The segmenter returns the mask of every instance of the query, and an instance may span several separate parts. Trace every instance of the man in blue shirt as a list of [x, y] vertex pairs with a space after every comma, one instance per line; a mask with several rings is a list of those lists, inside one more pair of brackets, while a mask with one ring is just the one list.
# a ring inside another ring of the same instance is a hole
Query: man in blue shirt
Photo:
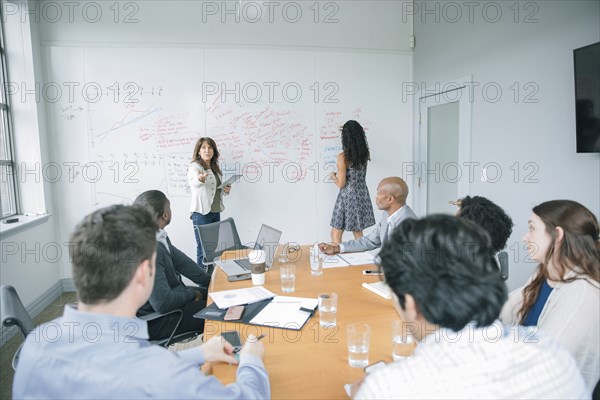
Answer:
[[87, 216], [79, 223], [70, 239], [70, 247], [74, 281], [77, 288], [79, 302], [77, 308], [66, 306], [63, 316], [39, 327], [28, 336], [21, 352], [13, 385], [13, 398], [189, 398], [202, 399], [225, 398], [270, 398], [270, 384], [263, 364], [264, 346], [251, 335], [240, 353], [236, 382], [226, 386], [213, 377], [203, 375], [199, 368], [205, 361], [236, 363], [232, 346], [220, 337], [214, 337], [202, 346], [179, 352], [172, 352], [148, 342], [147, 323], [135, 318], [136, 311], [149, 299], [154, 283], [156, 251], [156, 226], [150, 214], [143, 207], [117, 205], [99, 210]]

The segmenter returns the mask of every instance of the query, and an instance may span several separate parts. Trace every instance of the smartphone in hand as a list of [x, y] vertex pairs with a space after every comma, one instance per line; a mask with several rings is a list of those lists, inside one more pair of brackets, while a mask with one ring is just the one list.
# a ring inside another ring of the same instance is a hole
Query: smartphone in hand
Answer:
[[240, 351], [242, 347], [240, 336], [238, 331], [226, 331], [221, 333], [221, 336], [228, 342], [233, 346], [234, 350], [233, 352], [236, 353]]

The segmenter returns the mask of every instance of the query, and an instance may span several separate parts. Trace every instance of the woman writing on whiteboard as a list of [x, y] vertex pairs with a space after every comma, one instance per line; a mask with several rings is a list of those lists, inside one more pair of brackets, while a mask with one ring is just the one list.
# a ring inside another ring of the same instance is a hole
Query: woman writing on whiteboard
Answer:
[[343, 231], [352, 231], [355, 239], [362, 237], [364, 229], [375, 224], [373, 209], [365, 178], [366, 178], [367, 164], [370, 159], [370, 154], [364, 130], [357, 121], [349, 120], [343, 126], [341, 135], [343, 152], [337, 155], [337, 173], [332, 173], [331, 178], [340, 189], [334, 208], [330, 224], [332, 228], [331, 235], [333, 243], [341, 243]]
[[[223, 193], [228, 194], [232, 187], [228, 185], [220, 189], [222, 178], [222, 174], [218, 163], [219, 153], [215, 141], [207, 137], [202, 137], [196, 142], [191, 163], [189, 167], [187, 176], [191, 191], [191, 195], [190, 218], [194, 225], [202, 225], [220, 221], [220, 214], [224, 209], [224, 205], [222, 199]], [[203, 254], [201, 242], [198, 232], [194, 229], [197, 245], [197, 264], [202, 267]]]

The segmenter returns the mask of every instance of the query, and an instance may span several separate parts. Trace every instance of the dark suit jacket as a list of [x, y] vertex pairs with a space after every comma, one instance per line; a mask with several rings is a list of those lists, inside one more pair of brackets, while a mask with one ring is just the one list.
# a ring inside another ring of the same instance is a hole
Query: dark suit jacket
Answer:
[[165, 313], [184, 306], [195, 299], [196, 293], [196, 289], [185, 286], [182, 280], [181, 275], [185, 276], [200, 286], [207, 287], [210, 281], [211, 277], [200, 268], [197, 263], [171, 244], [170, 240], [167, 237], [170, 253], [161, 241], [157, 243], [156, 273], [155, 278], [154, 287], [148, 302], [139, 309], [138, 315], [146, 315], [153, 312]]

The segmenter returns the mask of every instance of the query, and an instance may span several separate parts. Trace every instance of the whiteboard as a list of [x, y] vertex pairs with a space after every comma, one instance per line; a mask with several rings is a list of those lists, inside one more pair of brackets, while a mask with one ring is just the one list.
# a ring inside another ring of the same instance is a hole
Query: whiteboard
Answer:
[[45, 47], [47, 60], [47, 92], [62, 89], [62, 94], [49, 100], [50, 128], [53, 145], [53, 161], [61, 166], [66, 175], [56, 181], [57, 204], [62, 236], [66, 238], [77, 222], [86, 214], [97, 208], [116, 203], [130, 204], [142, 190], [161, 189], [172, 201], [173, 219], [167, 230], [178, 247], [195, 259], [195, 243], [189, 214], [190, 192], [186, 182], [186, 174], [196, 139], [210, 135], [217, 143], [224, 174], [242, 173], [242, 177], [226, 198], [222, 218], [233, 216], [243, 242], [252, 242], [262, 222], [283, 230], [282, 242], [308, 243], [330, 240], [330, 216], [339, 189], [327, 178], [335, 169], [335, 157], [341, 151], [340, 126], [349, 119], [357, 119], [366, 128], [372, 159], [368, 166], [367, 181], [373, 199], [378, 181], [386, 176], [401, 174], [401, 163], [411, 161], [410, 105], [402, 99], [402, 83], [411, 80], [411, 54], [376, 52], [270, 49], [172, 47], [85, 47], [50, 45]]

